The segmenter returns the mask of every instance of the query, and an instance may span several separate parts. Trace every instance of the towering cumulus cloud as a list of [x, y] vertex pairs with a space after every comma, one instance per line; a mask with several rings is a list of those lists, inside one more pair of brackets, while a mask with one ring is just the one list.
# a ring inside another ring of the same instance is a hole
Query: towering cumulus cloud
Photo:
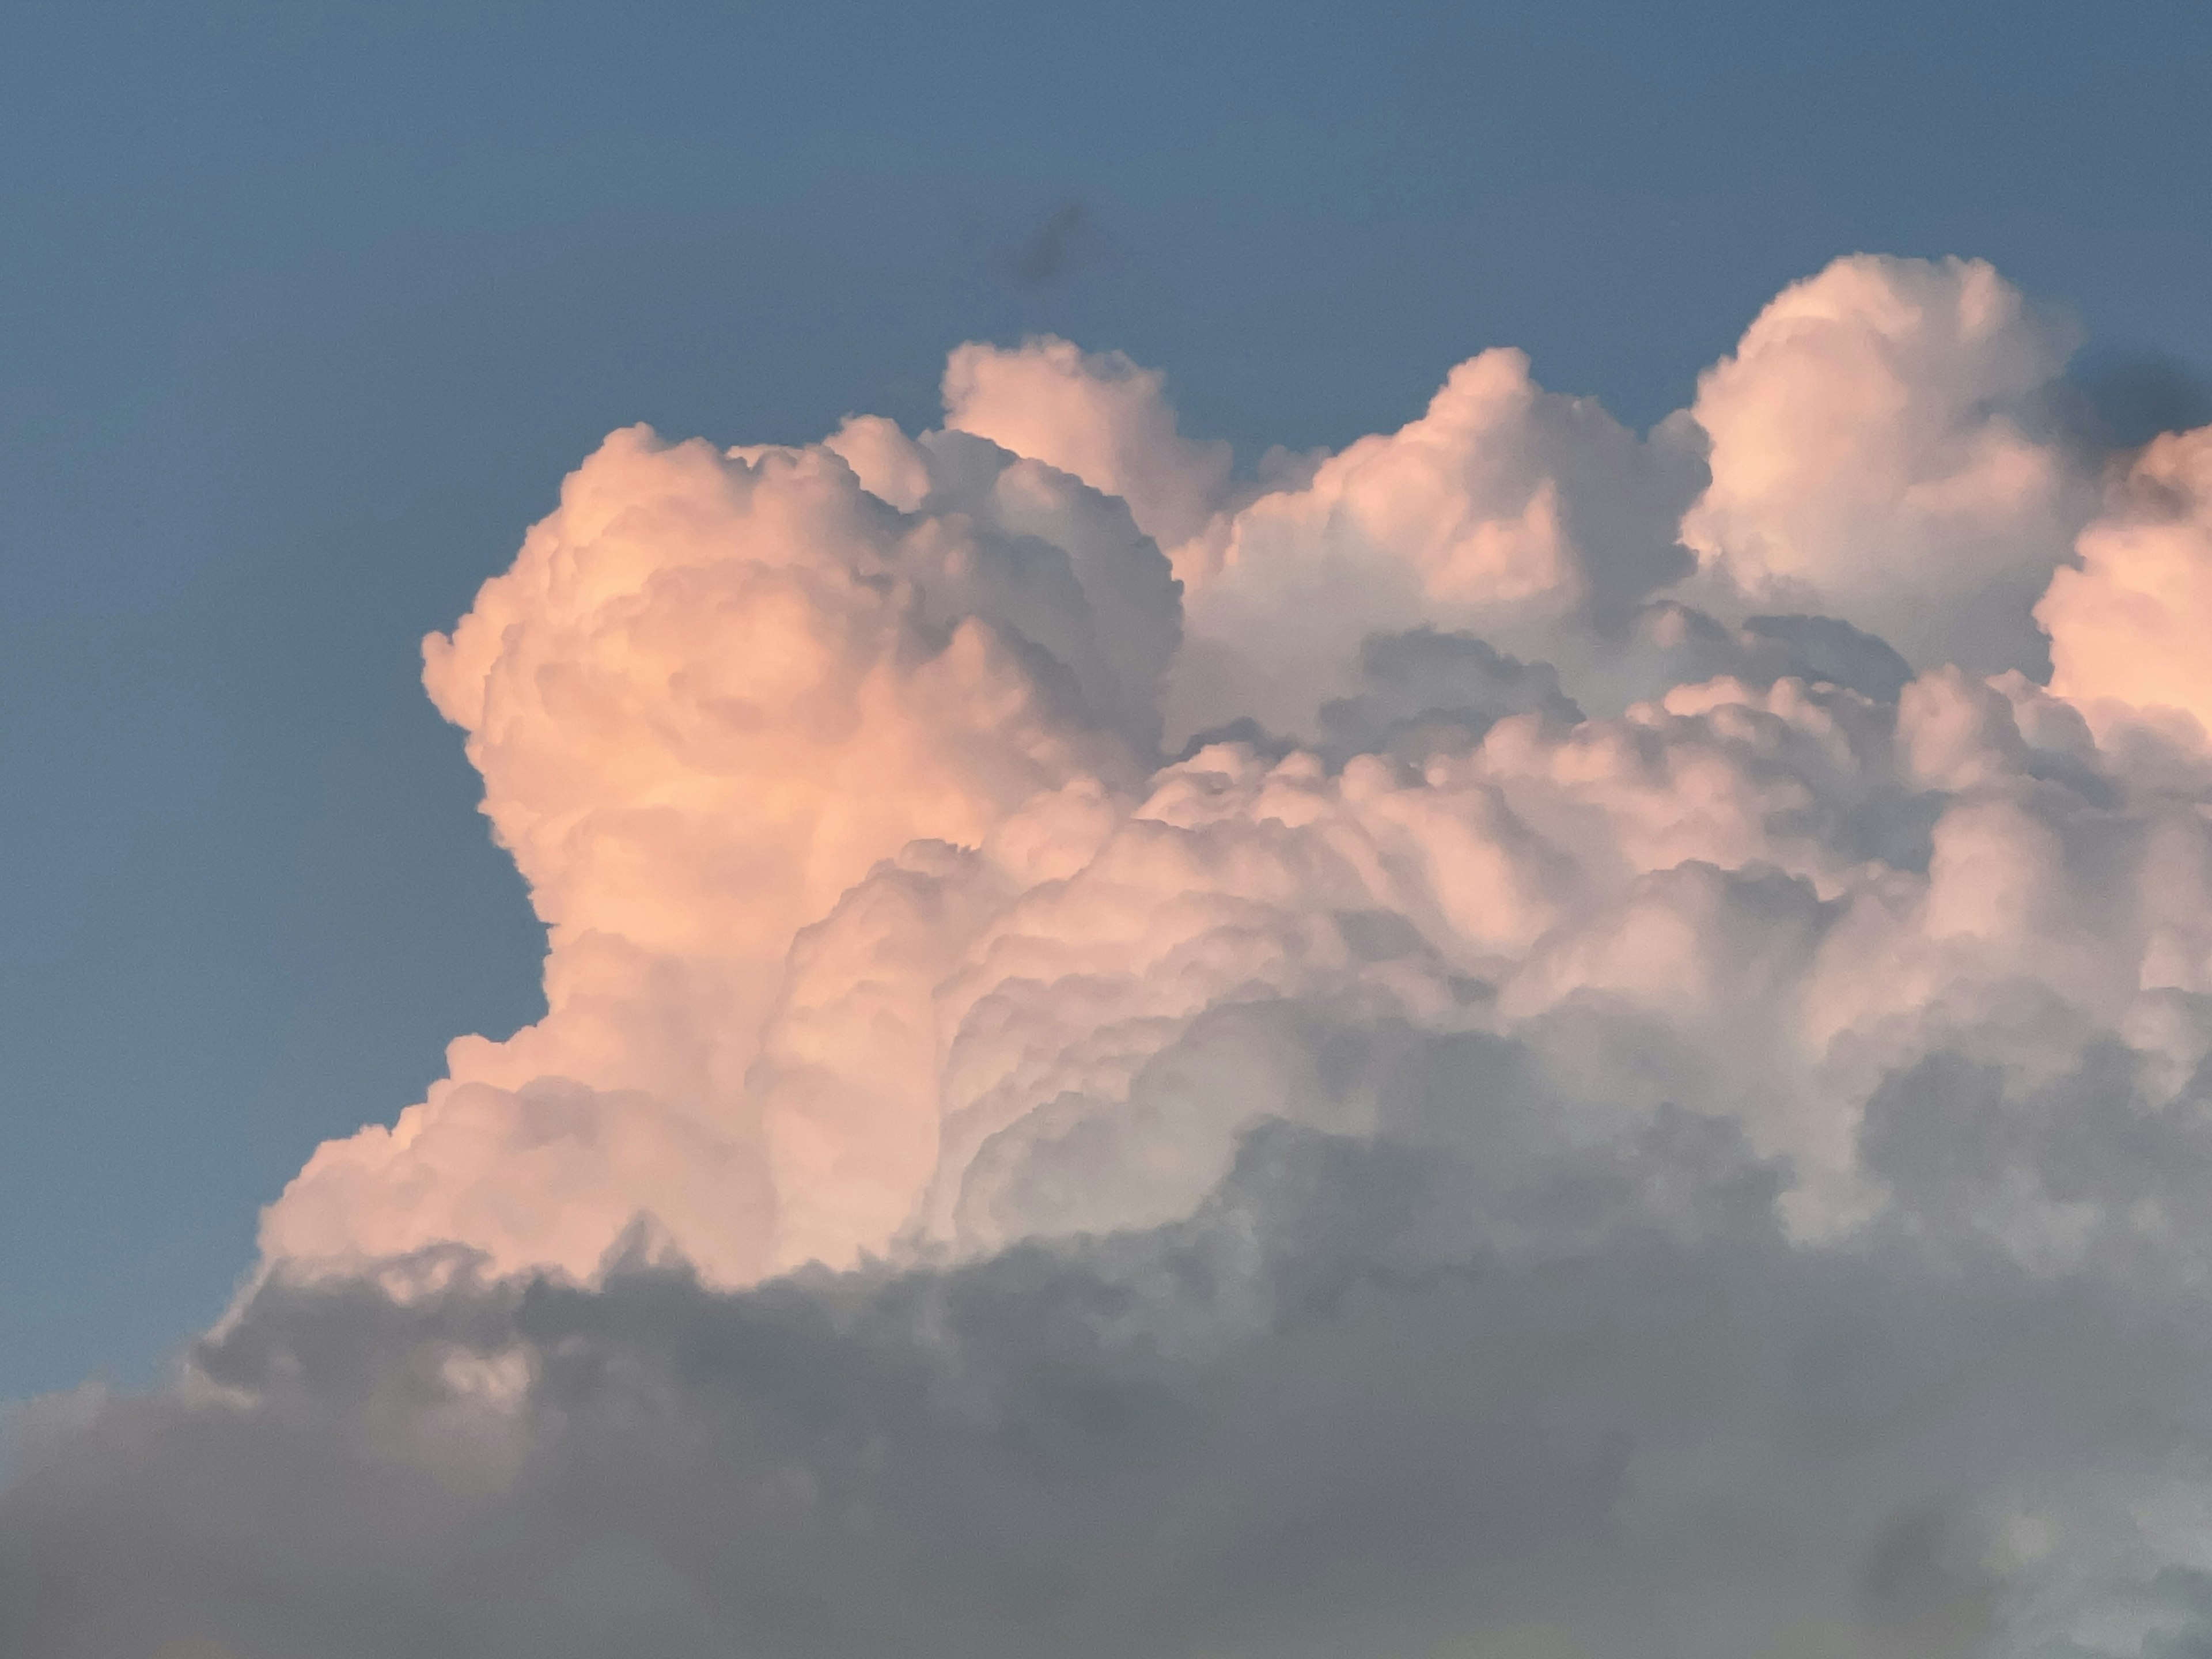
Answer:
[[1854, 257], [1785, 291], [1679, 414], [1640, 434], [1488, 350], [1397, 431], [1239, 471], [1227, 447], [1184, 435], [1160, 374], [1052, 339], [952, 353], [941, 431], [854, 416], [819, 446], [730, 451], [614, 434], [425, 664], [550, 935], [545, 1018], [502, 1042], [465, 1036], [424, 1102], [319, 1152], [264, 1215], [258, 1271], [161, 1392], [40, 1401], [17, 1413], [0, 1515], [0, 1652], [62, 1656], [1311, 1656], [2180, 1659], [2212, 1641], [2212, 429], [2094, 453], [2062, 417], [2070, 331], [1982, 265]]
[[2020, 665], [2037, 652], [2028, 612], [2087, 511], [2088, 494], [2068, 454], [2050, 438], [2049, 385], [2077, 341], [2064, 319], [2036, 311], [1986, 263], [1953, 260], [1939, 264], [1861, 258], [1841, 260], [1776, 298], [1753, 323], [1735, 354], [1702, 375], [1692, 416], [1711, 438], [1711, 485], [1682, 523], [1683, 542], [1750, 606], [1827, 611], [1886, 637], [1919, 667], [1952, 661], [1979, 672]]
[[[452, 634], [427, 641], [425, 681], [441, 711], [468, 732], [495, 835], [515, 857], [551, 933], [545, 1020], [501, 1044], [465, 1038], [453, 1047], [450, 1079], [394, 1126], [324, 1148], [266, 1220], [270, 1256], [350, 1266], [448, 1239], [477, 1246], [502, 1269], [550, 1264], [586, 1276], [636, 1218], [648, 1215], [719, 1281], [749, 1281], [774, 1260], [842, 1259], [895, 1225], [934, 1164], [935, 1124], [878, 1101], [838, 1103], [773, 1080], [821, 1042], [838, 1064], [866, 1064], [845, 1044], [864, 1032], [892, 1099], [917, 1060], [862, 979], [836, 990], [848, 1029], [824, 1030], [805, 968], [819, 949], [793, 938], [902, 848], [979, 843], [1032, 801], [1134, 787], [1150, 769], [1158, 728], [1154, 689], [1179, 636], [1176, 594], [1165, 561], [1121, 506], [1064, 474], [955, 433], [896, 449], [920, 480], [920, 511], [904, 515], [863, 489], [854, 467], [830, 448], [726, 454], [618, 432], [567, 482], [561, 505]], [[842, 1216], [845, 1236], [820, 1250], [815, 1206]]]

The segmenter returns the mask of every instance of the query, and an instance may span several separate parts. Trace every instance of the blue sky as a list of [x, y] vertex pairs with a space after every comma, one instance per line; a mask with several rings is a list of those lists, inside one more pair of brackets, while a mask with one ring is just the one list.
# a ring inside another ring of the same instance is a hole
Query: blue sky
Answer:
[[729, 442], [818, 436], [849, 410], [926, 422], [950, 346], [1046, 330], [1166, 368], [1188, 428], [1258, 447], [1336, 443], [1415, 413], [1449, 364], [1492, 343], [1524, 346], [1545, 385], [1597, 395], [1632, 423], [1663, 416], [1777, 288], [1846, 251], [1974, 254], [2081, 315], [2094, 343], [2083, 368], [2187, 404], [2212, 368], [2212, 131], [2201, 106], [2212, 17], [2202, 5], [1472, 6], [755, 7], [407, 5], [16, 5], [0, 67], [0, 1398], [65, 1386], [91, 1370], [133, 1380], [218, 1309], [251, 1255], [253, 1218], [318, 1141], [416, 1099], [453, 1034], [507, 1031], [533, 1013], [539, 938], [514, 877], [473, 814], [474, 778], [416, 685], [418, 638], [454, 620], [601, 433], [635, 419]]

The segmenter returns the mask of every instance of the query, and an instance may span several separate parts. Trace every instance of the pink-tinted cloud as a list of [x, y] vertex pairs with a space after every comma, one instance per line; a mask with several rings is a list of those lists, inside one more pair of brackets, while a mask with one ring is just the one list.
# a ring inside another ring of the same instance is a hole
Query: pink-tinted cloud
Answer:
[[[854, 416], [821, 447], [732, 452], [615, 434], [453, 633], [427, 641], [425, 682], [485, 777], [485, 810], [551, 929], [546, 1019], [503, 1042], [464, 1037], [426, 1102], [319, 1152], [265, 1219], [267, 1260], [325, 1271], [445, 1241], [588, 1279], [641, 1220], [720, 1282], [819, 1262], [1171, 1218], [1220, 1179], [1242, 1127], [1275, 1112], [1263, 1069], [1150, 1104], [1160, 1146], [1142, 1183], [1118, 1177], [1037, 1212], [1003, 1185], [1041, 1125], [1120, 1099], [1224, 1001], [1357, 998], [1422, 1026], [1537, 1031], [1592, 1001], [1639, 1011], [1681, 1045], [1670, 1079], [1800, 1171], [1790, 1212], [1814, 1234], [1855, 1226], [1882, 1202], [1854, 1150], [1864, 1100], [1885, 1072], [1972, 1024], [1994, 1045], [2049, 1042], [1985, 1000], [2029, 981], [2097, 1030], [2126, 1030], [2153, 989], [2212, 988], [2201, 925], [2149, 896], [2207, 856], [2200, 820], [2130, 795], [2130, 854], [2094, 854], [2035, 778], [2055, 764], [2128, 776], [2069, 704], [2022, 679], [1936, 668], [1897, 694], [1880, 644], [1838, 622], [1733, 629], [1663, 594], [1687, 572], [1675, 520], [1705, 564], [1680, 591], [1723, 604], [1788, 603], [1897, 631], [1919, 653], [1995, 640], [1980, 606], [2049, 574], [2080, 482], [2022, 413], [2063, 357], [2064, 337], [1984, 265], [1855, 258], [1787, 290], [1702, 383], [1696, 408], [1640, 440], [1591, 403], [1540, 390], [1519, 353], [1494, 349], [1456, 368], [1420, 419], [1270, 480], [1234, 481], [1226, 447], [1183, 438], [1157, 374], [1049, 340], [953, 354], [941, 433]], [[2201, 712], [2191, 577], [2205, 557], [2197, 438], [2155, 445], [2045, 601], [2063, 696]], [[1329, 740], [1331, 758], [1224, 744], [1158, 771], [1164, 705], [1168, 735], [1241, 717]], [[1600, 1064], [1580, 1084], [1615, 1125], [1657, 1109], [1650, 1078]], [[1616, 708], [1636, 674], [1660, 694], [1594, 719], [1560, 690]], [[1528, 669], [1473, 635], [1553, 659]]]
[[2121, 704], [2151, 716], [2178, 714], [2212, 732], [2212, 428], [2156, 438], [2113, 489], [2110, 508], [2084, 530], [2077, 544], [2079, 564], [2057, 570], [2035, 615], [2051, 636], [2052, 688], [2109, 720], [2108, 704]]
[[1986, 263], [1856, 257], [1839, 260], [1778, 295], [1752, 324], [1735, 353], [1703, 374], [1691, 415], [1711, 440], [1711, 484], [1682, 521], [1683, 541], [1752, 610], [1828, 611], [1884, 637], [1920, 667], [1955, 661], [1984, 672], [2033, 664], [2039, 651], [2027, 613], [2094, 500], [2063, 447], [2038, 430], [2044, 396], [2079, 338], [2064, 317], [2033, 307]]

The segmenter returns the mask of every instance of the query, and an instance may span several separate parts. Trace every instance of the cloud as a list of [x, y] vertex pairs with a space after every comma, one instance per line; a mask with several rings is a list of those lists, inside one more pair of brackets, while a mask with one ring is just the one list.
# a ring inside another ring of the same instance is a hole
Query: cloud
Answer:
[[1771, 1223], [1777, 1171], [1711, 1121], [1673, 1114], [1616, 1145], [1578, 1148], [1550, 1117], [1540, 1067], [1511, 1043], [1300, 1018], [1284, 1026], [1296, 1065], [1376, 1091], [1389, 1127], [1381, 1136], [1258, 1131], [1197, 1215], [1154, 1230], [997, 1254], [964, 1267], [712, 1292], [680, 1269], [623, 1266], [596, 1289], [447, 1273], [399, 1297], [369, 1282], [264, 1285], [228, 1329], [195, 1351], [191, 1388], [115, 1406], [0, 1499], [0, 1638], [21, 1652], [386, 1655], [828, 1654], [893, 1646], [918, 1655], [1424, 1652], [1907, 1656], [1973, 1651], [2000, 1631], [2021, 1550], [1944, 1508], [1958, 1492], [2004, 1494], [1998, 1524], [2027, 1527], [2074, 1487], [2154, 1472], [2172, 1433], [2203, 1434], [2202, 1337], [2183, 1327], [2136, 1328], [2094, 1288], [1985, 1262], [1964, 1273], [1895, 1254], [1807, 1251]]
[[30, 1407], [0, 1502], [0, 1650], [79, 1655], [932, 1653], [2032, 1656], [2154, 1659], [2202, 1644], [2205, 1286], [2212, 1261], [2212, 763], [2200, 666], [2210, 432], [2160, 436], [2093, 487], [2084, 452], [2037, 424], [2069, 337], [1984, 266], [1854, 258], [1778, 298], [1683, 413], [1639, 435], [1499, 349], [1454, 368], [1424, 415], [1338, 452], [1238, 467], [1228, 447], [1184, 435], [1158, 373], [1051, 339], [953, 353], [939, 431], [854, 416], [820, 445], [728, 451], [616, 433], [424, 665], [550, 931], [547, 1018], [504, 1042], [461, 1038], [427, 1100], [319, 1152], [264, 1216], [258, 1269], [166, 1389]]
[[2108, 720], [2113, 703], [2154, 715], [2163, 713], [2192, 721], [2197, 732], [2212, 729], [2212, 428], [2154, 438], [2116, 487], [2109, 510], [2084, 530], [2078, 543], [2079, 564], [2057, 572], [2035, 614], [2052, 636], [2053, 686]]
[[2092, 500], [2064, 447], [2045, 434], [2044, 403], [2079, 337], [2066, 319], [2032, 306], [1985, 263], [1862, 257], [1844, 259], [1784, 292], [1754, 321], [1734, 354], [1703, 374], [1691, 415], [1711, 440], [1711, 483], [1683, 521], [1683, 539], [1706, 568], [1760, 608], [1828, 611], [1882, 636], [1920, 667], [1954, 661], [1981, 672], [2034, 667], [2039, 651], [2027, 614]]
[[1432, 625], [1480, 632], [1520, 653], [1580, 660], [1595, 653], [1594, 636], [1615, 636], [1630, 626], [1641, 602], [1686, 572], [1690, 562], [1676, 544], [1674, 524], [1703, 482], [1703, 466], [1679, 422], [1645, 442], [1620, 427], [1595, 403], [1543, 391], [1522, 353], [1500, 348], [1456, 367], [1423, 415], [1393, 434], [1369, 436], [1293, 472], [1285, 483], [1216, 519], [1200, 542], [1206, 556], [1183, 556], [1190, 643], [1169, 696], [1170, 727], [1194, 731], [1244, 712], [1293, 732], [1310, 732], [1320, 702], [1351, 689], [1347, 672], [1367, 635]]
[[[1174, 557], [1206, 526], [1224, 501], [1233, 459], [1228, 444], [1187, 439], [1164, 396], [1164, 375], [1139, 368], [1119, 353], [1086, 354], [1067, 342], [1046, 336], [1010, 350], [972, 343], [955, 349], [948, 362], [943, 385], [947, 429], [973, 433], [1018, 454], [1036, 458], [1127, 502], [1138, 526]], [[1176, 566], [1176, 574], [1189, 580], [1188, 554]]]
[[1133, 785], [1146, 773], [1158, 730], [1152, 687], [1176, 645], [1176, 599], [1165, 562], [1117, 504], [1049, 469], [952, 433], [913, 452], [939, 509], [905, 517], [862, 489], [852, 467], [830, 448], [731, 454], [620, 432], [567, 482], [562, 503], [453, 632], [425, 641], [425, 682], [442, 712], [466, 731], [495, 836], [514, 855], [550, 933], [546, 1018], [504, 1042], [456, 1042], [447, 1080], [396, 1123], [323, 1148], [264, 1221], [269, 1255], [344, 1262], [458, 1238], [511, 1267], [546, 1262], [587, 1274], [641, 1210], [656, 1214], [701, 1265], [738, 1279], [757, 1274], [773, 1249], [776, 1195], [746, 1080], [793, 935], [878, 862], [919, 837], [974, 842], [1022, 804], [1074, 779]]

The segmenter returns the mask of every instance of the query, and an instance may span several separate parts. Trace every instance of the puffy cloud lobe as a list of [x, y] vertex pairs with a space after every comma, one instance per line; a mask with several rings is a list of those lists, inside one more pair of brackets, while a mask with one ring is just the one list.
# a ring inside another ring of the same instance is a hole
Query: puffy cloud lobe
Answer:
[[2078, 544], [2079, 565], [2057, 571], [2036, 614], [2051, 636], [2052, 688], [2109, 720], [2108, 704], [2122, 704], [2148, 714], [2166, 710], [2189, 718], [2200, 733], [2212, 726], [2212, 428], [2154, 439], [2116, 489], [2112, 509], [2084, 529]]
[[[1157, 374], [1052, 340], [954, 355], [941, 432], [854, 416], [820, 446], [728, 452], [616, 434], [425, 665], [551, 933], [546, 1020], [502, 1042], [464, 1038], [428, 1101], [320, 1152], [264, 1218], [262, 1272], [167, 1392], [42, 1407], [0, 1505], [0, 1647], [134, 1656], [178, 1641], [227, 1653], [1031, 1652], [2155, 1655], [2187, 1650], [2198, 1566], [2172, 1514], [2203, 1509], [2203, 1287], [2212, 1267], [2212, 769], [2197, 684], [2208, 434], [2161, 438], [2133, 462], [2045, 599], [2054, 684], [2018, 672], [2017, 625], [2078, 525], [2075, 465], [2033, 423], [2064, 342], [1985, 267], [1856, 258], [1782, 295], [1683, 415], [1641, 438], [1498, 350], [1462, 364], [1409, 426], [1240, 481], [1224, 449], [1183, 438]], [[235, 1497], [213, 1528], [187, 1518], [210, 1489]]]
[[1065, 340], [1042, 337], [1011, 351], [971, 343], [956, 349], [949, 359], [943, 386], [947, 428], [975, 434], [1018, 454], [1036, 458], [1126, 501], [1139, 526], [1176, 557], [1176, 574], [1188, 580], [1199, 574], [1188, 562], [1203, 556], [1199, 549], [1184, 551], [1226, 501], [1232, 457], [1226, 443], [1194, 441], [1182, 435], [1160, 373], [1139, 368], [1121, 353], [1086, 354]]
[[1580, 721], [1581, 711], [1562, 694], [1556, 670], [1547, 664], [1524, 664], [1499, 653], [1474, 635], [1424, 629], [1401, 634], [1370, 635], [1361, 648], [1361, 691], [1322, 706], [1319, 721], [1330, 749], [1340, 758], [1389, 751], [1416, 757], [1442, 738], [1479, 738], [1504, 717], [1534, 711], [1566, 725]]
[[1299, 458], [1271, 450], [1255, 480], [1232, 480], [1227, 448], [1182, 438], [1159, 374], [1048, 337], [1010, 351], [971, 344], [954, 352], [945, 380], [948, 423], [1042, 459], [1128, 502], [1138, 523], [1167, 549], [1185, 586], [1188, 641], [1168, 702], [1170, 730], [1184, 735], [1244, 717], [1311, 735], [1321, 702], [1355, 690], [1358, 655], [1368, 635], [1438, 626], [1475, 629], [1548, 654], [1590, 654], [1583, 634], [1618, 635], [1649, 595], [1686, 574], [1691, 562], [1675, 542], [1675, 522], [1705, 481], [1694, 428], [1678, 418], [1646, 443], [1622, 428], [1593, 401], [1547, 392], [1534, 383], [1524, 353], [1495, 349], [1455, 368], [1424, 415], [1395, 433], [1363, 438], [1337, 454]]
[[1246, 714], [1280, 728], [1310, 733], [1320, 701], [1352, 689], [1349, 671], [1368, 635], [1438, 626], [1476, 631], [1518, 650], [1575, 660], [1589, 651], [1587, 636], [1618, 634], [1646, 597], [1683, 574], [1689, 562], [1675, 543], [1674, 523], [1703, 481], [1703, 466], [1678, 423], [1645, 442], [1620, 426], [1595, 402], [1546, 392], [1533, 381], [1525, 355], [1501, 348], [1457, 366], [1422, 416], [1393, 434], [1369, 436], [1322, 460], [1305, 482], [1266, 493], [1215, 526], [1221, 568], [1193, 583], [1187, 602], [1191, 640], [1170, 692], [1170, 726], [1192, 731]]
[[2049, 390], [2076, 341], [2070, 324], [2032, 307], [1987, 264], [1855, 256], [1784, 290], [1754, 321], [1734, 354], [1703, 374], [1691, 415], [1711, 440], [1711, 483], [1682, 521], [1682, 538], [1710, 572], [1754, 608], [1826, 611], [1881, 635], [1923, 668], [1954, 661], [1981, 672], [2033, 667], [2041, 653], [2027, 613], [2090, 505], [2075, 464], [2045, 428]]
[[739, 1279], [760, 1272], [775, 1230], [775, 1191], [745, 1078], [793, 935], [878, 860], [918, 836], [970, 842], [1036, 793], [1078, 778], [1139, 779], [1158, 728], [1152, 690], [1177, 639], [1173, 586], [1164, 561], [1121, 507], [1047, 467], [954, 434], [915, 453], [938, 509], [904, 516], [860, 488], [852, 467], [826, 448], [724, 456], [699, 443], [665, 447], [641, 429], [617, 434], [566, 483], [562, 503], [453, 633], [425, 642], [425, 681], [442, 712], [466, 730], [495, 835], [514, 854], [550, 932], [546, 1019], [502, 1043], [467, 1037], [453, 1045], [450, 1077], [395, 1125], [324, 1147], [264, 1222], [269, 1255], [346, 1261], [459, 1238], [508, 1267], [548, 1262], [586, 1275], [641, 1210], [656, 1215], [703, 1267]]
[[1320, 702], [1350, 691], [1360, 644], [1369, 634], [1439, 626], [1467, 629], [1559, 665], [1572, 693], [1606, 706], [1630, 700], [1613, 668], [1646, 601], [1685, 576], [1693, 551], [1705, 573], [1686, 592], [1734, 615], [1805, 612], [1856, 624], [1924, 668], [1956, 661], [1979, 672], [2040, 667], [2045, 650], [2031, 609], [2094, 502], [2086, 462], [2061, 435], [2055, 383], [2077, 337], [2067, 319], [2029, 304], [1986, 264], [1853, 256], [1794, 286], [1765, 308], [1734, 354], [1702, 376], [1696, 404], [1639, 440], [1590, 401], [1543, 391], [1521, 352], [1495, 349], [1457, 366], [1420, 419], [1241, 488], [1230, 483], [1227, 454], [1181, 437], [1159, 376], [1047, 339], [1012, 352], [964, 346], [945, 377], [950, 424], [985, 434], [1129, 498], [1139, 523], [1168, 546], [1186, 583], [1189, 641], [1169, 695], [1170, 730], [1194, 732], [1247, 717], [1311, 737]]

